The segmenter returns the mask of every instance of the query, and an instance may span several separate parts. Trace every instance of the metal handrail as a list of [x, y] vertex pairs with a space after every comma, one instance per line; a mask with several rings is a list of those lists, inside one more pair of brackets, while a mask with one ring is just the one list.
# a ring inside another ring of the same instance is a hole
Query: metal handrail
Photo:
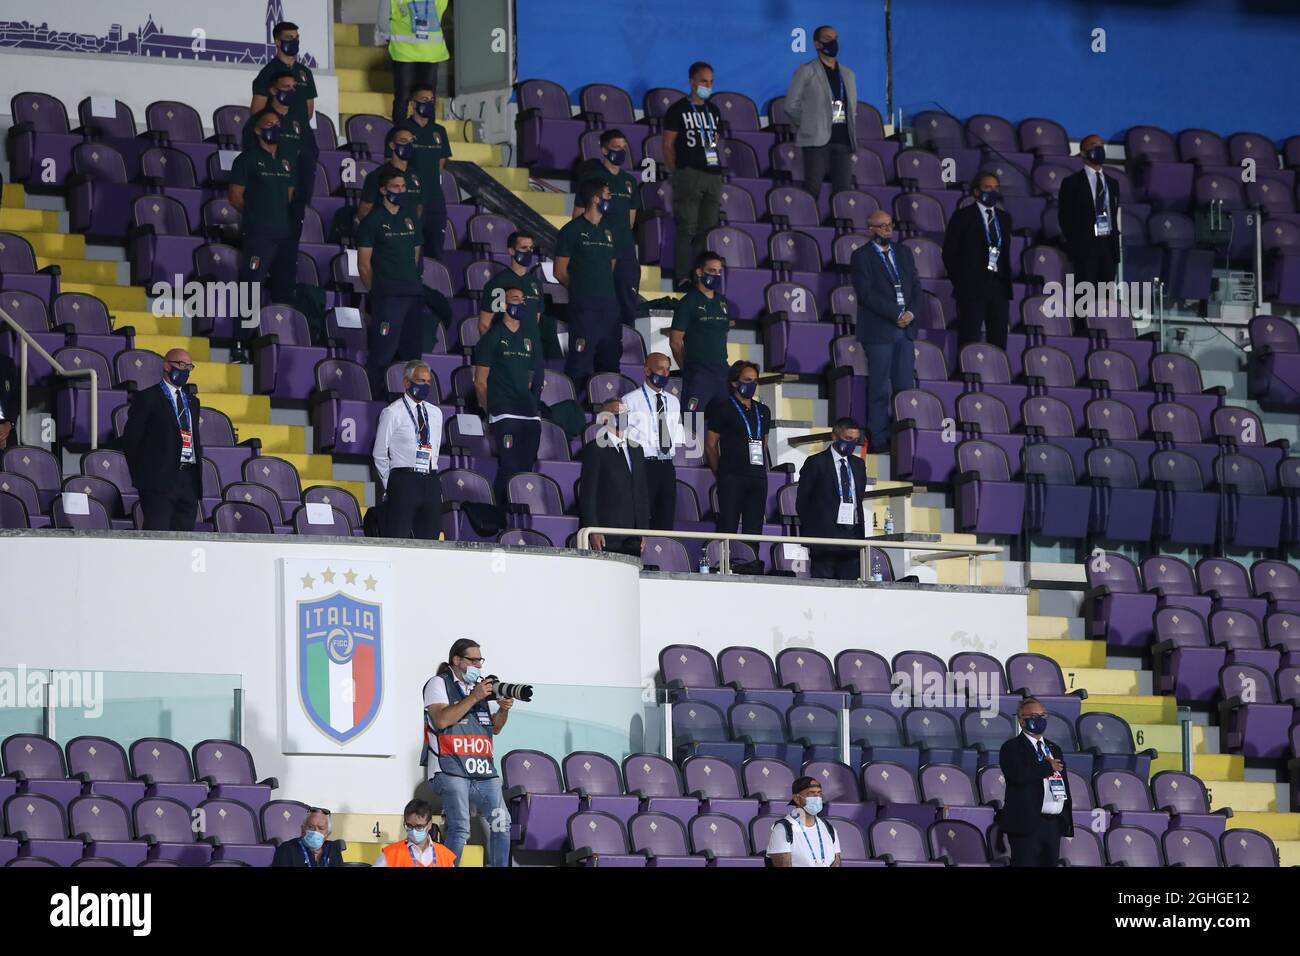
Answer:
[[[56, 374], [68, 378], [89, 377], [91, 390], [90, 425], [90, 447], [92, 451], [97, 449], [99, 420], [98, 376], [95, 369], [66, 369], [58, 362], [24, 329], [4, 309], [0, 307], [0, 322], [12, 329], [20, 339], [20, 428], [25, 427], [28, 410], [28, 350], [33, 349], [50, 364]], [[25, 436], [20, 435], [20, 440], [25, 440]]]
[[590, 550], [590, 536], [594, 534], [636, 537], [661, 537], [711, 541], [717, 540], [722, 543], [719, 572], [723, 574], [730, 573], [730, 541], [765, 542], [860, 549], [861, 554], [859, 580], [870, 580], [870, 551], [877, 548], [883, 549], [926, 552], [913, 559], [923, 563], [962, 557], [974, 558], [969, 565], [969, 585], [979, 586], [979, 557], [1001, 553], [1002, 549], [996, 545], [964, 544], [934, 541], [898, 541], [875, 538], [837, 538], [644, 529], [591, 526], [578, 529], [576, 544], [579, 550]]

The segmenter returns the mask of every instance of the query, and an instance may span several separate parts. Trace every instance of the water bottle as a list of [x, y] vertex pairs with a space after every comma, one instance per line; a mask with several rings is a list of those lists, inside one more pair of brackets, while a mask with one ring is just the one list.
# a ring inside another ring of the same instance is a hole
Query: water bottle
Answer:
[[885, 534], [890, 535], [894, 534], [894, 522], [892, 514], [892, 510], [887, 509], [885, 521]]
[[871, 582], [883, 582], [883, 575], [876, 567], [873, 562], [871, 577]]
[[706, 551], [702, 551], [699, 562], [699, 573], [704, 574], [711, 574], [711, 569], [708, 557]]

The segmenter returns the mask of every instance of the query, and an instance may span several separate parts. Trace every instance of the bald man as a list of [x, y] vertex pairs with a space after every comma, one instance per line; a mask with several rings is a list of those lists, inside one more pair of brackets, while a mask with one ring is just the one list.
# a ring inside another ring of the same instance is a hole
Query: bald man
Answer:
[[1080, 153], [1085, 168], [1062, 180], [1058, 199], [1060, 228], [1071, 262], [1076, 285], [1083, 282], [1112, 282], [1116, 279], [1120, 250], [1120, 240], [1117, 221], [1119, 205], [1119, 182], [1104, 174], [1105, 143], [1101, 136], [1091, 133], [1080, 142]]
[[674, 459], [677, 449], [685, 444], [680, 402], [677, 396], [668, 391], [670, 363], [669, 355], [655, 351], [647, 356], [642, 386], [622, 396], [621, 401], [628, 417], [628, 432], [632, 442], [639, 446], [644, 458], [649, 504], [649, 528], [659, 530], [672, 530], [675, 522], [676, 482]]
[[911, 251], [905, 244], [892, 242], [894, 226], [890, 213], [878, 209], [868, 217], [868, 233], [873, 241], [860, 247], [851, 258], [850, 273], [857, 300], [856, 337], [863, 344], [868, 366], [868, 441], [871, 452], [886, 453], [889, 447], [890, 406], [894, 392], [914, 386], [914, 353], [912, 343], [917, 333], [914, 316], [923, 306], [923, 291]]
[[135, 394], [130, 403], [122, 444], [133, 482], [138, 492], [144, 520], [144, 530], [163, 531], [194, 531], [201, 493], [201, 466], [203, 458], [199, 432], [200, 407], [198, 397], [185, 387], [194, 366], [188, 351], [174, 348], [165, 355], [162, 379], [156, 386], [145, 388]]

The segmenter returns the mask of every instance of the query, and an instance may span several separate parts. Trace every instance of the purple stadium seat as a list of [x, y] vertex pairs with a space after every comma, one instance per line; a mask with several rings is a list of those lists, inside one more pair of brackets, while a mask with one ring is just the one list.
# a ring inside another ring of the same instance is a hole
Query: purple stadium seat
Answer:
[[740, 774], [735, 766], [719, 758], [704, 755], [688, 757], [681, 765], [684, 792], [700, 801], [700, 812], [727, 814], [747, 826], [759, 813], [759, 802], [757, 798], [743, 796]]
[[[147, 798], [166, 798], [188, 807], [195, 807], [208, 796], [208, 784], [195, 779], [190, 753], [174, 741], [166, 738], [146, 737], [135, 741], [129, 748], [132, 775], [147, 784]], [[139, 816], [137, 804], [136, 816], [138, 830]]]
[[568, 94], [557, 84], [544, 80], [527, 80], [518, 84], [516, 88], [519, 111], [516, 121], [516, 132], [519, 142], [519, 164], [530, 167], [535, 166], [545, 170], [570, 170], [579, 159], [578, 141], [581, 135], [593, 126], [591, 120], [573, 115]]
[[46, 796], [65, 806], [72, 799], [82, 793], [82, 781], [69, 778], [63, 750], [56, 742], [42, 735], [20, 733], [6, 737], [0, 747], [5, 776], [18, 781], [22, 792]]
[[1226, 831], [1219, 840], [1225, 866], [1272, 867], [1279, 866], [1278, 852], [1272, 841], [1267, 835], [1255, 830], [1242, 828]]
[[945, 866], [944, 861], [931, 861], [927, 847], [927, 843], [922, 827], [928, 827], [932, 820], [920, 825], [901, 818], [879, 818], [867, 829], [873, 858], [880, 859], [892, 866]]
[[1157, 837], [1147, 830], [1129, 826], [1114, 826], [1106, 832], [1104, 839], [1107, 858], [1111, 866], [1120, 865], [1130, 867], [1160, 867], [1164, 865], [1164, 858]]
[[130, 809], [123, 802], [107, 795], [89, 795], [76, 798], [68, 805], [69, 831], [73, 836], [84, 840], [86, 856], [116, 861], [119, 865], [136, 866], [145, 861], [149, 849], [147, 841], [134, 839]]
[[4, 801], [3, 810], [4, 832], [18, 841], [20, 857], [38, 857], [50, 860], [61, 866], [67, 866], [84, 855], [84, 841], [70, 836], [64, 805], [51, 797], [33, 792], [16, 794]]
[[1154, 806], [1170, 814], [1170, 828], [1176, 830], [1184, 829], [1199, 831], [1216, 839], [1224, 832], [1227, 820], [1233, 815], [1230, 808], [1211, 811], [1210, 800], [1204, 783], [1195, 775], [1179, 771], [1162, 771], [1152, 776], [1151, 790]]
[[691, 846], [694, 853], [705, 857], [710, 867], [765, 866], [765, 860], [761, 857], [751, 855], [750, 843], [746, 828], [738, 821], [726, 815], [714, 813], [701, 813], [691, 820], [688, 825]]
[[955, 482], [958, 527], [961, 531], [988, 534], [1017, 535], [1022, 530], [1026, 489], [1022, 481], [1014, 481], [1005, 452], [997, 445], [985, 440], [967, 440], [957, 446], [957, 463], [958, 475]]
[[262, 841], [256, 812], [246, 804], [234, 799], [211, 798], [200, 804], [195, 811], [200, 828], [201, 839], [214, 841], [213, 861], [240, 861], [252, 866], [269, 866], [274, 853], [274, 847]]
[[691, 645], [674, 644], [664, 647], [659, 654], [660, 675], [664, 686], [674, 700], [703, 700], [723, 710], [735, 702], [735, 690], [720, 683], [718, 671], [713, 656], [701, 648]]
[[585, 866], [644, 867], [647, 863], [646, 857], [639, 853], [633, 853], [629, 845], [624, 821], [608, 813], [591, 810], [582, 810], [573, 814], [566, 823], [568, 851], [566, 855], [566, 864]]
[[247, 748], [229, 740], [205, 740], [195, 744], [192, 753], [196, 777], [209, 785], [211, 799], [228, 799], [240, 802], [257, 812], [271, 798], [271, 792], [280, 785], [274, 776], [258, 781], [252, 755]]
[[577, 751], [567, 755], [561, 763], [567, 792], [578, 794], [586, 808], [611, 814], [625, 824], [640, 808], [640, 798], [626, 792], [618, 765], [608, 756], [589, 751]]
[[1085, 466], [1087, 477], [1092, 486], [1091, 509], [1089, 528], [1093, 534], [1105, 540], [1130, 541], [1149, 541], [1155, 516], [1156, 494], [1152, 489], [1142, 487], [1141, 477], [1136, 460], [1126, 451], [1120, 448], [1102, 447], [1087, 451]]

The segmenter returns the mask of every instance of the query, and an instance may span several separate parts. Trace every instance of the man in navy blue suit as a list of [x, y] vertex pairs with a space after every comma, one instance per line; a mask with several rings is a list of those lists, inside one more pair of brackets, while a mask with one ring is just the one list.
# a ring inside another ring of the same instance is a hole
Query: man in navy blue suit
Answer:
[[892, 243], [893, 223], [889, 213], [879, 209], [868, 218], [868, 232], [873, 241], [859, 248], [852, 256], [850, 269], [857, 302], [856, 335], [864, 347], [868, 368], [868, 441], [871, 452], [885, 453], [889, 446], [890, 403], [896, 391], [913, 387], [915, 375], [913, 341], [916, 337], [915, 312], [922, 304], [923, 292], [911, 250], [904, 245]]

